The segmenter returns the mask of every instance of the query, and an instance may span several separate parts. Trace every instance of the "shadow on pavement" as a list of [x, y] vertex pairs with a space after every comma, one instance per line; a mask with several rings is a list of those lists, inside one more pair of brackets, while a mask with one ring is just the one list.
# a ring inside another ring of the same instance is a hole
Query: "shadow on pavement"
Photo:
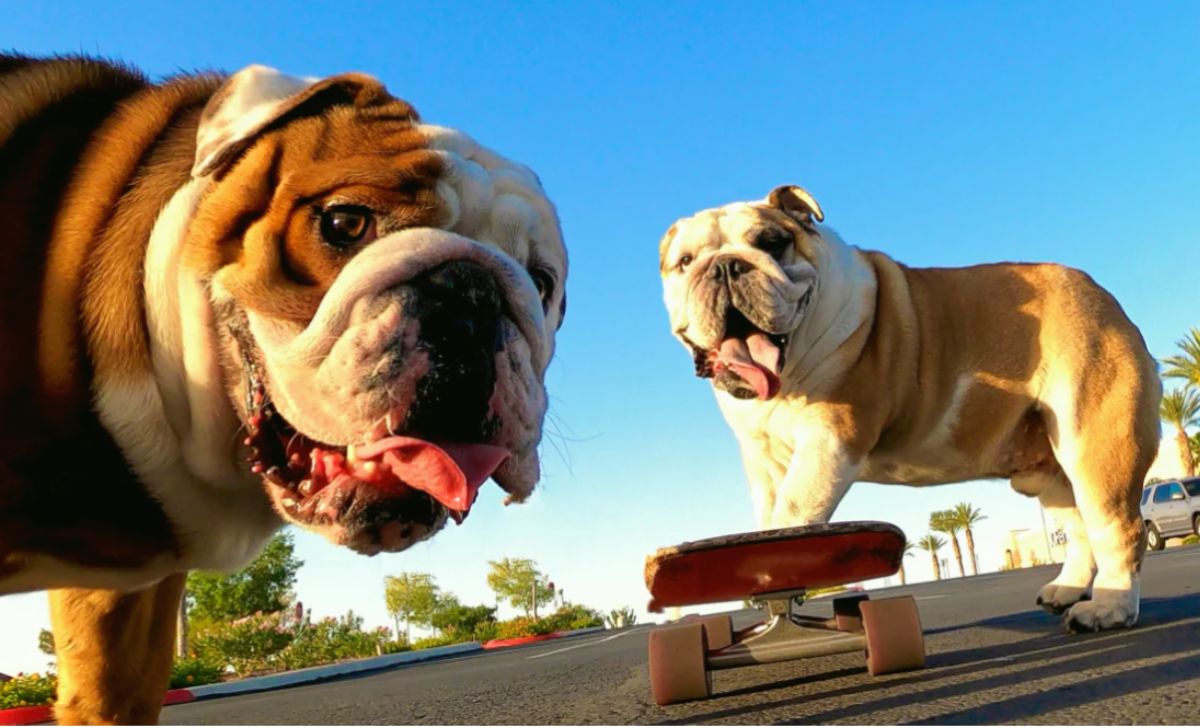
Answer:
[[[876, 712], [1004, 688], [1101, 669], [1105, 675], [1047, 688], [1032, 688], [1026, 693], [920, 720], [924, 724], [993, 724], [1001, 722], [1026, 722], [1042, 714], [1197, 678], [1200, 668], [1200, 594], [1143, 600], [1138, 628], [1084, 635], [1047, 634], [1046, 613], [1036, 611], [959, 626], [938, 633], [981, 628], [1037, 632], [1037, 636], [1011, 643], [931, 654], [925, 670], [852, 686], [807, 694], [783, 700], [732, 707], [660, 723], [666, 725], [715, 721], [850, 696], [864, 696], [852, 704], [796, 717], [795, 722], [810, 723], [840, 722]], [[717, 694], [714, 699], [810, 684], [864, 672], [860, 667], [833, 671]], [[948, 678], [962, 677], [989, 670], [1003, 670], [976, 679], [933, 686]], [[1137, 665], [1113, 674], [1113, 667], [1145, 659], [1158, 659], [1153, 665]], [[882, 692], [888, 694], [872, 700], [871, 694]]]

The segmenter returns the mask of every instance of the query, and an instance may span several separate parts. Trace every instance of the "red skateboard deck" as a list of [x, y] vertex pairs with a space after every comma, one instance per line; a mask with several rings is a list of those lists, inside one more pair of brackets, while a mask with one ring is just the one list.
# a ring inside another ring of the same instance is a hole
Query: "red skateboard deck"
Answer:
[[764, 594], [820, 588], [891, 575], [899, 571], [905, 539], [904, 533], [894, 525], [881, 522], [857, 521], [727, 535], [660, 549], [646, 560], [645, 581], [652, 598], [648, 609], [659, 612], [666, 607], [733, 601]]

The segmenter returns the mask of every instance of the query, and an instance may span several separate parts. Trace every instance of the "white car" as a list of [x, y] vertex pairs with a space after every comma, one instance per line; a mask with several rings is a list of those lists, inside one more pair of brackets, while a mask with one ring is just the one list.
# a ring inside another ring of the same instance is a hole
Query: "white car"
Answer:
[[1147, 527], [1147, 548], [1156, 551], [1163, 549], [1167, 538], [1196, 534], [1200, 536], [1200, 476], [1178, 480], [1166, 481], [1145, 487], [1141, 500], [1141, 511]]

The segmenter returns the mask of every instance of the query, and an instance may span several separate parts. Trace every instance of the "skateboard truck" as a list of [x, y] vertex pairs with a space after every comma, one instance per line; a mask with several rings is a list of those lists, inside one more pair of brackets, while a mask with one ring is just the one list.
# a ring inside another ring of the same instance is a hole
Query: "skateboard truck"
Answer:
[[724, 536], [661, 550], [647, 560], [646, 581], [652, 597], [650, 608], [728, 601], [748, 596], [765, 606], [767, 620], [734, 632], [730, 614], [689, 615], [678, 622], [652, 631], [649, 636], [650, 680], [654, 700], [660, 705], [711, 696], [713, 671], [751, 665], [863, 651], [871, 676], [924, 667], [924, 640], [915, 601], [910, 595], [871, 601], [865, 593], [834, 598], [831, 618], [799, 614], [807, 589], [839, 585], [856, 580], [890, 575], [898, 570], [905, 535], [891, 524], [856, 522]]
[[762, 664], [866, 650], [866, 638], [861, 631], [839, 631], [837, 614], [833, 619], [798, 614], [795, 609], [803, 604], [804, 591], [760, 595], [756, 598], [766, 602], [768, 621], [738, 632], [734, 641], [726, 647], [711, 651], [706, 656], [706, 663], [711, 671], [757, 664]]

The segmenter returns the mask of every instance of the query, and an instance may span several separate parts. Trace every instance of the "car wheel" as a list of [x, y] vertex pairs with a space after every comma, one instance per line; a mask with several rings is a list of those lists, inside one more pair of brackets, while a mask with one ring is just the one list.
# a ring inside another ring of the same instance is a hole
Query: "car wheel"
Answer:
[[1161, 551], [1165, 546], [1164, 540], [1157, 526], [1152, 522], [1147, 522], [1147, 549], [1153, 551]]
[[1193, 515], [1193, 533], [1198, 536], [1200, 536], [1200, 512]]

